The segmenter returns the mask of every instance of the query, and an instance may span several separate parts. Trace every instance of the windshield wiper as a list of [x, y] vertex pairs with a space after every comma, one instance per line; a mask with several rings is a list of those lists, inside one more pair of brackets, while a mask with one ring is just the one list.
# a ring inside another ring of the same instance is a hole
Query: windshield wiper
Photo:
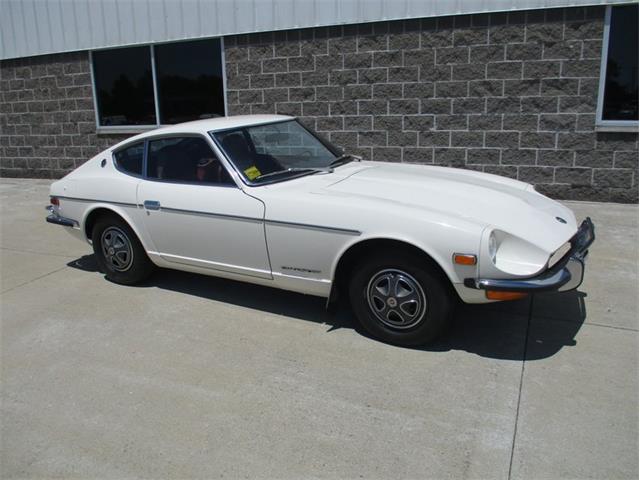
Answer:
[[344, 163], [349, 163], [345, 160], [352, 161], [362, 161], [362, 158], [358, 156], [350, 154], [343, 154], [333, 160], [329, 165], [329, 167], [337, 166], [338, 165]]
[[333, 169], [329, 167], [315, 168], [317, 167], [293, 167], [264, 174], [259, 175], [253, 179], [254, 181], [265, 178], [285, 174], [295, 172], [313, 172], [332, 173]]

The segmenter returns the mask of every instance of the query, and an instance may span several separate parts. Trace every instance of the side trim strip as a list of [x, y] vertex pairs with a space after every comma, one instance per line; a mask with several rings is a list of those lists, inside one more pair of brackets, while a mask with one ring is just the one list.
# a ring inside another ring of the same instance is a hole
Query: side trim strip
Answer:
[[357, 230], [346, 229], [337, 227], [331, 227], [316, 225], [306, 224], [291, 222], [272, 220], [265, 220], [265, 223], [272, 225], [279, 226], [288, 226], [296, 228], [324, 231], [348, 235], [358, 236], [362, 234], [362, 232]]
[[[161, 207], [160, 210], [172, 213], [191, 215], [196, 215], [233, 220], [253, 222], [263, 222], [270, 225], [279, 226], [286, 226], [296, 228], [330, 232], [347, 235], [360, 236], [363, 232], [356, 230], [326, 226], [274, 220], [225, 214], [214, 212], [207, 212], [190, 210], [167, 207]], [[104, 203], [128, 207], [145, 208], [140, 204], [118, 202], [96, 199], [89, 199], [73, 197], [58, 196], [58, 198], [68, 200], [89, 203]]]
[[[259, 218], [233, 215], [217, 213], [213, 212], [206, 212], [190, 210], [172, 208], [168, 207], [160, 207], [160, 210], [170, 213], [204, 216], [234, 220], [253, 222], [261, 223], [263, 220]], [[143, 206], [139, 205], [141, 207]]]
[[118, 202], [106, 200], [94, 199], [89, 199], [73, 197], [59, 196], [55, 196], [60, 199], [75, 201], [86, 203], [103, 203], [116, 205], [123, 206], [133, 207], [137, 207], [137, 204], [133, 203]]
[[[345, 229], [336, 227], [332, 227], [281, 221], [257, 218], [217, 213], [215, 212], [206, 212], [174, 208], [170, 207], [161, 207], [160, 210], [172, 213], [191, 215], [196, 215], [233, 220], [264, 223], [277, 226], [287, 226], [297, 228], [316, 230], [342, 234], [359, 236], [362, 232], [355, 230]], [[139, 205], [139, 207], [143, 207], [143, 205]]]

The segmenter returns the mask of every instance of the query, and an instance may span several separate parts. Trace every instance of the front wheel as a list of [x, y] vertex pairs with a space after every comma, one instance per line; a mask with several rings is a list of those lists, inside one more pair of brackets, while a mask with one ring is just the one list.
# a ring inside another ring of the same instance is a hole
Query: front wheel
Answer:
[[154, 269], [154, 265], [149, 259], [142, 245], [133, 230], [119, 216], [104, 216], [97, 220], [92, 232], [92, 241], [94, 253], [101, 270], [109, 280], [119, 284], [132, 285], [141, 282], [149, 277]]
[[355, 314], [364, 329], [373, 336], [389, 343], [404, 346], [415, 346], [425, 344], [433, 340], [442, 332], [448, 321], [452, 307], [452, 298], [449, 290], [441, 277], [427, 261], [415, 255], [398, 255], [363, 261], [356, 269], [349, 286], [351, 304]]

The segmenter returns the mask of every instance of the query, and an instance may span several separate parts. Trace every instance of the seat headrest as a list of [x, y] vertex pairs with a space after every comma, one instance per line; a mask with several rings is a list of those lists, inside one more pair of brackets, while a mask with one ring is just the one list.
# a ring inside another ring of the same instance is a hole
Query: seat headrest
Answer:
[[224, 138], [222, 143], [225, 150], [229, 154], [233, 157], [241, 157], [250, 153], [250, 149], [245, 139], [242, 135], [238, 133], [233, 133], [235, 134], [228, 135]]

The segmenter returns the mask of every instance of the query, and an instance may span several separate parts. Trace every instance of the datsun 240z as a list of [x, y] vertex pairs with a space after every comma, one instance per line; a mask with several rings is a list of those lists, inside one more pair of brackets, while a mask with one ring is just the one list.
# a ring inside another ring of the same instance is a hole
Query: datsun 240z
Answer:
[[417, 345], [432, 341], [443, 328], [456, 301], [483, 303], [519, 298], [537, 292], [576, 289], [582, 282], [585, 256], [594, 238], [594, 226], [588, 217], [579, 225], [570, 209], [536, 192], [530, 184], [484, 173], [433, 166], [371, 162], [342, 151], [290, 116], [258, 115], [207, 119], [161, 128], [128, 139], [100, 153], [51, 186], [50, 223], [61, 225], [74, 235], [92, 244], [99, 266], [109, 280], [126, 285], [145, 281], [157, 266], [244, 281], [328, 298], [328, 303], [347, 297], [357, 318], [366, 332], [384, 341], [401, 345]]

